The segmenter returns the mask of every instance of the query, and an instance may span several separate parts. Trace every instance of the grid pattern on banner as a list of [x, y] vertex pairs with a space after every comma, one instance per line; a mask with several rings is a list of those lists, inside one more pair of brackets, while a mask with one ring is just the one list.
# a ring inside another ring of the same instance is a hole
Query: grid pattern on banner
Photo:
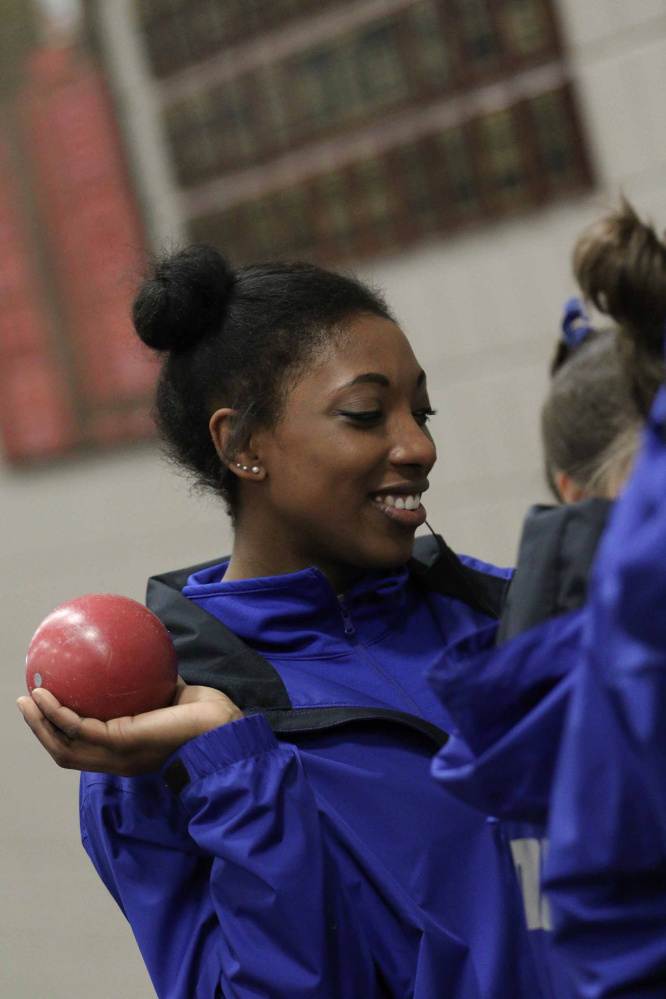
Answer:
[[271, 28], [285, 24], [295, 17], [319, 11], [335, 5], [335, 0], [138, 0], [140, 22], [146, 34], [152, 67], [157, 76], [167, 76], [173, 72], [217, 52], [222, 48], [254, 37]]
[[[551, 0], [366, 0], [314, 4], [305, 0], [242, 3], [238, 0], [143, 0], [139, 8], [158, 87], [166, 131], [193, 236], [219, 244], [238, 262], [295, 254], [330, 261], [397, 248], [415, 238], [528, 208], [590, 186], [591, 176]], [[161, 45], [171, 46], [167, 59]]]

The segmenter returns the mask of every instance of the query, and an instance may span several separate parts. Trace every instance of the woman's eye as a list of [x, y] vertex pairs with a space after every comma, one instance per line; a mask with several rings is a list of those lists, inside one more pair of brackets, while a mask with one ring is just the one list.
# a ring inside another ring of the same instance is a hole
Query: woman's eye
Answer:
[[381, 418], [382, 414], [382, 410], [376, 410], [372, 411], [339, 411], [343, 416], [360, 424], [370, 423]]
[[414, 412], [414, 418], [419, 425], [424, 426], [432, 416], [436, 415], [437, 411], [428, 407], [429, 408], [424, 408]]

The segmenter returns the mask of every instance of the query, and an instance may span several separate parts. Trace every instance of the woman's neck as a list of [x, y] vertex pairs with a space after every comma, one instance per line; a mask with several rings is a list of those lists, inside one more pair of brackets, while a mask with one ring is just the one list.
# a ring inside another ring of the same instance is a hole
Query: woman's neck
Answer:
[[336, 593], [342, 593], [364, 574], [364, 570], [356, 566], [341, 564], [302, 552], [297, 552], [273, 535], [269, 538], [262, 539], [260, 532], [249, 532], [237, 526], [232, 554], [224, 577], [226, 581], [230, 581], [281, 575], [305, 570], [313, 566], [319, 569], [328, 579]]

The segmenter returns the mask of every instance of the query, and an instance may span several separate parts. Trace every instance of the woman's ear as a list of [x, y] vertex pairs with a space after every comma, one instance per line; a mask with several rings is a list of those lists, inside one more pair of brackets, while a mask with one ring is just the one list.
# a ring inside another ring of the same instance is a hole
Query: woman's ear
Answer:
[[554, 476], [555, 485], [562, 502], [566, 504], [575, 503], [590, 497], [590, 494], [586, 488], [580, 485], [570, 476], [565, 472], [561, 471], [557, 471]]
[[241, 452], [232, 455], [228, 454], [228, 444], [230, 436], [234, 428], [235, 411], [229, 408], [221, 408], [214, 413], [209, 422], [209, 429], [218, 455], [223, 463], [235, 474], [241, 478], [248, 478], [258, 481], [265, 478], [266, 472], [256, 453], [251, 450], [251, 444]]
[[227, 452], [227, 444], [233, 428], [233, 422], [235, 415], [235, 411], [229, 407], [225, 407], [215, 411], [211, 417], [209, 423], [209, 430], [218, 455], [225, 464], [229, 464], [229, 458]]

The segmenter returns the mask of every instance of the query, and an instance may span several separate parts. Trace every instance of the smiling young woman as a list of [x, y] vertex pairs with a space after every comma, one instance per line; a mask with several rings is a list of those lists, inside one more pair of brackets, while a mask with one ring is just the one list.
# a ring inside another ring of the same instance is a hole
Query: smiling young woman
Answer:
[[489, 642], [510, 572], [455, 556], [440, 539], [413, 540], [426, 515], [421, 502], [436, 455], [427, 420], [432, 415], [424, 371], [381, 296], [352, 278], [307, 265], [270, 264], [232, 271], [213, 249], [192, 247], [159, 264], [138, 295], [133, 316], [140, 339], [165, 356], [157, 394], [157, 421], [171, 455], [224, 500], [235, 524], [232, 556], [151, 579], [147, 601], [172, 631], [184, 680], [172, 707], [104, 724], [74, 715], [42, 689], [19, 705], [37, 737], [61, 766], [81, 769], [81, 826], [86, 850], [132, 927], [160, 998], [247, 999], [534, 999], [546, 995], [539, 983], [510, 849], [499, 826], [447, 794], [430, 778], [430, 762], [452, 727], [448, 712], [425, 679], [451, 643], [470, 635]]
[[[426, 424], [431, 411], [424, 375], [402, 330], [391, 320], [380, 315], [362, 314], [350, 318], [343, 329], [312, 357], [309, 368], [290, 389], [288, 403], [275, 427], [258, 427], [240, 457], [234, 552], [224, 578], [231, 579], [296, 571], [317, 564], [338, 591], [344, 590], [363, 569], [401, 565], [411, 557], [415, 529], [423, 524], [426, 514], [419, 497], [428, 487], [428, 476], [437, 456]], [[233, 433], [234, 409], [227, 407], [216, 410], [210, 421], [211, 436], [222, 459], [228, 452], [228, 439]]]

